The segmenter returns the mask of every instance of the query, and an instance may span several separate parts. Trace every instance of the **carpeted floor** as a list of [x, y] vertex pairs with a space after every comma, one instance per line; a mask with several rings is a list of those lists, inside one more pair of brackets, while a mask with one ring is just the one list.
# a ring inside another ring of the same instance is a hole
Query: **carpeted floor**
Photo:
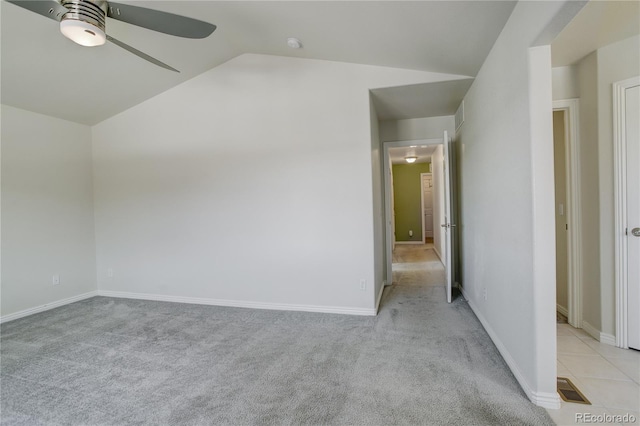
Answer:
[[432, 251], [420, 245], [397, 255], [405, 262], [394, 265], [396, 284], [386, 289], [378, 317], [369, 317], [242, 309], [97, 297], [1, 325], [1, 424], [6, 425], [36, 425], [49, 424], [100, 425], [334, 424], [387, 425], [395, 424], [506, 425], [553, 425], [546, 411], [530, 404], [482, 327], [461, 297], [449, 306], [445, 301], [441, 265]]

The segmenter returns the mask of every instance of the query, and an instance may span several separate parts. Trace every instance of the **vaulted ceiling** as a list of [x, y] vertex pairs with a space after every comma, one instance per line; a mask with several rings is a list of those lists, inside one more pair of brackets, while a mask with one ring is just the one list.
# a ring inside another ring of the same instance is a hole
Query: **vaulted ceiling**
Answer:
[[557, 67], [573, 64], [592, 52], [602, 47], [615, 42], [640, 34], [640, 1], [620, 1], [610, 0], [608, 1], [589, 1], [580, 12], [564, 29], [552, 43], [552, 66]]
[[[155, 66], [110, 43], [96, 48], [80, 47], [61, 35], [56, 22], [9, 3], [1, 1], [1, 103], [65, 119], [92, 125], [133, 106], [241, 54], [254, 53], [347, 62], [446, 73], [474, 77], [478, 71], [514, 7], [514, 1], [142, 1], [125, 1], [121, 2], [183, 15], [213, 23], [219, 27], [212, 35], [202, 40], [181, 39], [112, 20], [107, 20], [107, 33], [120, 40], [180, 70], [179, 74]], [[433, 112], [450, 111], [468, 88], [471, 80], [461, 80], [449, 87], [440, 86], [388, 89], [378, 90], [374, 95], [386, 118], [410, 118]], [[296, 37], [302, 41], [304, 48], [294, 51], [286, 46], [287, 37]], [[432, 103], [423, 102], [425, 92]]]

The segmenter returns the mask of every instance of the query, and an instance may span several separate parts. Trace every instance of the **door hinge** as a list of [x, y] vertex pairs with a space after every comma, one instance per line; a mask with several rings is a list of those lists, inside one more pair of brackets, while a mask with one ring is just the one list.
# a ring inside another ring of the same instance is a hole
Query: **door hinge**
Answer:
[[567, 231], [568, 229], [568, 224], [565, 224], [565, 227]]

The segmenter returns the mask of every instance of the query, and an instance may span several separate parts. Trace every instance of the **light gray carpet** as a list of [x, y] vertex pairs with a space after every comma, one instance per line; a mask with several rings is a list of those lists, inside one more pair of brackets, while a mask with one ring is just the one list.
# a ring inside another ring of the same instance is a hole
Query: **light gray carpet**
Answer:
[[444, 301], [444, 287], [403, 280], [386, 290], [379, 316], [369, 317], [241, 309], [97, 297], [1, 325], [1, 423], [5, 425], [79, 424], [88, 425], [107, 424], [200, 425], [217, 424], [350, 424], [373, 425], [410, 424], [493, 425], [553, 425], [546, 411], [530, 404], [482, 327], [461, 297], [449, 306]]

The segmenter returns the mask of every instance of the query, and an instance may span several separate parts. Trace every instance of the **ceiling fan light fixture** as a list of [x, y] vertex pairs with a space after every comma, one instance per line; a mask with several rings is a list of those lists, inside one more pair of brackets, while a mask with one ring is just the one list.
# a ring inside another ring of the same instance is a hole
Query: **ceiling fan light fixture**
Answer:
[[60, 4], [68, 10], [60, 22], [60, 29], [63, 35], [80, 45], [90, 47], [102, 45], [106, 42], [105, 26], [106, 22], [107, 2], [104, 0], [62, 0]]
[[417, 159], [417, 157], [415, 156], [408, 156], [404, 158], [407, 163], [414, 163]]
[[106, 35], [103, 30], [89, 23], [82, 21], [69, 19], [60, 21], [60, 29], [63, 35], [78, 44], [84, 46], [90, 47], [102, 45], [106, 42]]

